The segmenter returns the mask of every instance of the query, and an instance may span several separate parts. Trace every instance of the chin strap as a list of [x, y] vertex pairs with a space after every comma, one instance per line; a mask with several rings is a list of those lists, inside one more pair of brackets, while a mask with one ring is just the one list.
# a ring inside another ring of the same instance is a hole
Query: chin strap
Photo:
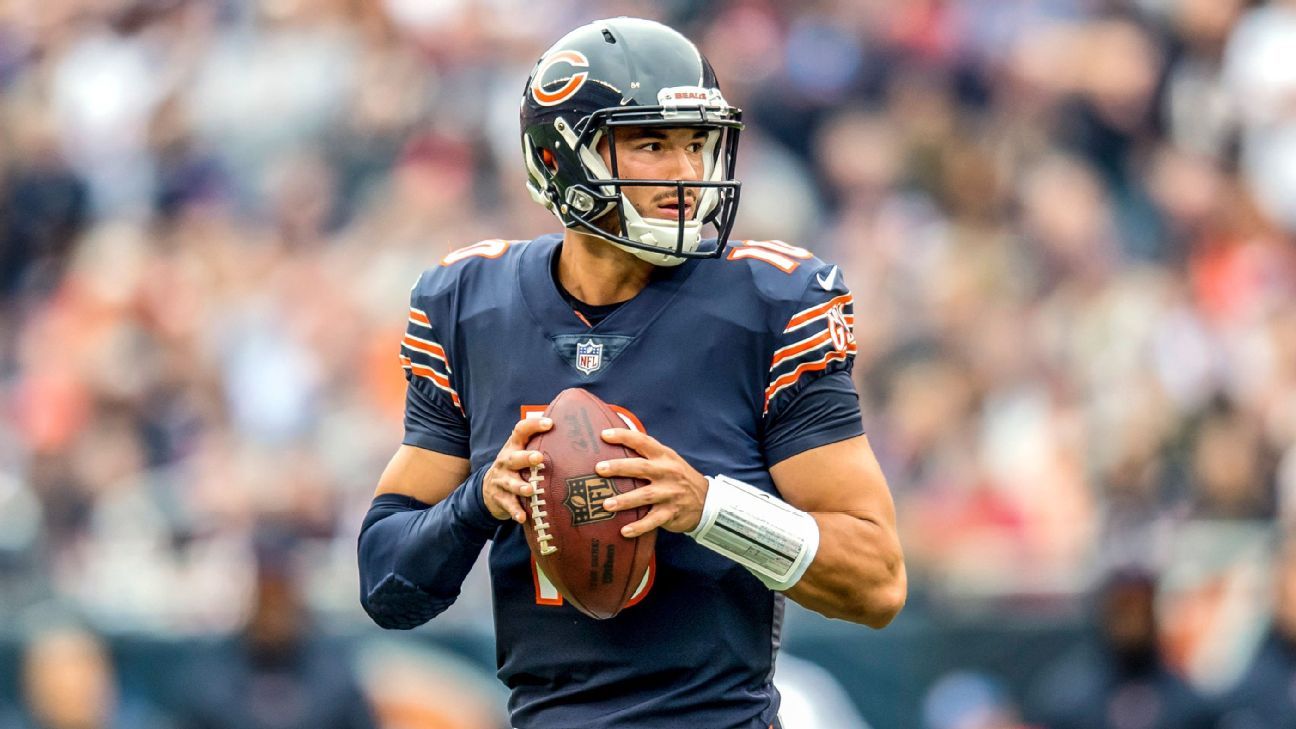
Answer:
[[[645, 261], [657, 266], [670, 267], [681, 265], [688, 258], [657, 250], [650, 251], [645, 249], [626, 245], [618, 241], [608, 240], [614, 245]], [[659, 248], [663, 247], [656, 243], [656, 233], [661, 229], [669, 227], [671, 236], [677, 235], [678, 229], [677, 222], [666, 226], [643, 222], [637, 225], [627, 224], [627, 230], [633, 235], [643, 229], [648, 230], [635, 237], [644, 243]], [[687, 223], [685, 230], [685, 245], [684, 250], [691, 251], [696, 249], [700, 240], [700, 225], [692, 223], [693, 228], [691, 232]], [[628, 201], [625, 205], [629, 207]]]

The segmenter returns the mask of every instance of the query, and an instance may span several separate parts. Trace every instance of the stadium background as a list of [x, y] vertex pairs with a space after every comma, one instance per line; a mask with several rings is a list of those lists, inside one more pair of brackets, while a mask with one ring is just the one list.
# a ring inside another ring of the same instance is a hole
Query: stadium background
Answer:
[[[1094, 590], [1110, 575], [1152, 574], [1165, 660], [1209, 699], [1226, 701], [1270, 625], [1282, 527], [1296, 519], [1296, 3], [1288, 0], [901, 0], [583, 2], [524, 0], [8, 0], [0, 9], [0, 723], [22, 706], [116, 707], [116, 726], [175, 726], [203, 714], [207, 726], [361, 726], [303, 713], [346, 694], [351, 669], [388, 727], [498, 727], [502, 721], [484, 576], [476, 571], [453, 610], [414, 634], [381, 634], [358, 607], [353, 542], [377, 475], [399, 441], [403, 382], [396, 357], [409, 284], [447, 251], [486, 238], [527, 238], [556, 226], [522, 189], [516, 107], [526, 75], [543, 47], [593, 17], [632, 13], [665, 20], [699, 42], [750, 125], [742, 140], [740, 236], [802, 244], [842, 266], [857, 298], [858, 376], [867, 427], [896, 497], [911, 579], [910, 606], [882, 633], [793, 613], [785, 652], [809, 660], [798, 712], [850, 703], [875, 727], [1011, 727], [1049, 701], [1048, 668], [1077, 648], [1101, 651]], [[260, 637], [294, 635], [324, 656], [308, 680], [236, 684]], [[224, 684], [261, 687], [231, 703]]]

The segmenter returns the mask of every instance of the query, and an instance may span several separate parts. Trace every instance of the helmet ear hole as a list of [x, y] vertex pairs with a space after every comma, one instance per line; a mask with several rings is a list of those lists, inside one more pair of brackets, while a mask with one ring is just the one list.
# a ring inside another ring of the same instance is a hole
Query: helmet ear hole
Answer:
[[546, 148], [541, 148], [540, 153], [542, 162], [550, 171], [556, 171], [557, 167], [556, 157], [552, 151]]

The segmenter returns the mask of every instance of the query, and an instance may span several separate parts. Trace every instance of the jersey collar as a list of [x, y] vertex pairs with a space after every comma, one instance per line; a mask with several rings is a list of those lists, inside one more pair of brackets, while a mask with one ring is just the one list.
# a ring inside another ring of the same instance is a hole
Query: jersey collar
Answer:
[[523, 297], [539, 328], [548, 336], [589, 333], [635, 337], [649, 326], [676, 296], [701, 260], [693, 258], [676, 267], [659, 267], [645, 288], [592, 328], [577, 316], [561, 295], [551, 273], [552, 257], [557, 255], [562, 236], [554, 234], [539, 237], [524, 247], [518, 268], [519, 284]]

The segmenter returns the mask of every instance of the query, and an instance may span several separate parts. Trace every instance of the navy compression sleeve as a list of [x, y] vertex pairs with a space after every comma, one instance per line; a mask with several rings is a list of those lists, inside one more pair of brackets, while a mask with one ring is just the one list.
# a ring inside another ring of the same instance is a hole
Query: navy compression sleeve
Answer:
[[484, 468], [473, 474], [442, 501], [432, 506], [401, 494], [384, 494], [375, 498], [364, 521], [359, 538], [358, 551], [362, 607], [380, 627], [391, 629], [411, 629], [426, 622], [450, 606], [458, 596], [462, 582], [473, 565], [486, 541], [492, 537], [499, 523], [486, 508], [480, 493]]

